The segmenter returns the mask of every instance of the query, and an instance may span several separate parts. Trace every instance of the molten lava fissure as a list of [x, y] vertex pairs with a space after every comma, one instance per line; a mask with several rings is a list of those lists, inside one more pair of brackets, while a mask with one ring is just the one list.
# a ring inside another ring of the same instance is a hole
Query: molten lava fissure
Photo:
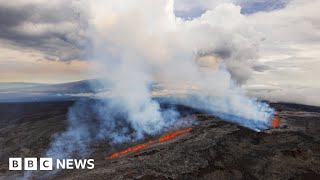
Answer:
[[180, 130], [166, 135], [158, 139], [158, 142], [162, 142], [167, 141], [171, 139], [180, 134], [190, 131], [192, 128], [187, 128], [189, 129]]
[[167, 141], [174, 138], [175, 137], [180, 134], [182, 134], [188, 132], [192, 130], [192, 128], [186, 128], [188, 129], [179, 130], [165, 135], [156, 140], [155, 141], [151, 140], [149, 142], [137, 145], [133, 147], [131, 147], [127, 149], [120, 152], [117, 152], [106, 158], [107, 159], [112, 159], [118, 157], [122, 155], [128, 154], [128, 153], [137, 151], [146, 147], [150, 145], [158, 142], [162, 142]]
[[277, 128], [279, 126], [279, 122], [278, 113], [277, 114], [274, 118], [272, 123], [273, 127], [273, 128]]

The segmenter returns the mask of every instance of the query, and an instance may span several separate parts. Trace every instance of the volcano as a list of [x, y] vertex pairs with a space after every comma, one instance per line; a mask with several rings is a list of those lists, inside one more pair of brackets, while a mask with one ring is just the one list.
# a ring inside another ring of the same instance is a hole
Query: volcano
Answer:
[[[38, 179], [44, 178], [49, 179], [320, 179], [320, 107], [281, 103], [275, 103], [270, 105], [279, 112], [277, 117], [272, 125], [277, 121], [277, 126], [261, 132], [257, 132], [232, 123], [226, 122], [212, 115], [201, 112], [185, 106], [176, 106], [177, 110], [185, 117], [196, 118], [198, 123], [190, 127], [165, 132], [157, 136], [151, 136], [141, 141], [128, 143], [116, 146], [110, 146], [108, 142], [102, 141], [96, 142], [90, 146], [90, 153], [87, 158], [93, 158], [95, 166], [94, 170], [71, 170], [61, 171], [56, 174], [48, 176], [45, 172], [38, 171], [33, 173], [31, 178]], [[24, 171], [8, 171], [8, 157], [41, 157], [52, 141], [55, 132], [63, 132], [67, 127], [67, 110], [74, 104], [73, 100], [64, 102], [18, 103], [6, 103], [0, 104], [1, 119], [0, 124], [0, 146], [3, 147], [0, 156], [0, 179], [13, 179], [24, 177]]]

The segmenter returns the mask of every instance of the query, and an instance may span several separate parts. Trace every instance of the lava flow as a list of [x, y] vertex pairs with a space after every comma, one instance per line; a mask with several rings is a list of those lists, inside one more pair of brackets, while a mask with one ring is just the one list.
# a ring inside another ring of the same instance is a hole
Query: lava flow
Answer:
[[273, 128], [277, 128], [279, 126], [279, 122], [278, 113], [273, 120], [272, 124], [273, 126]]
[[155, 141], [151, 140], [149, 142], [137, 145], [133, 147], [131, 147], [123, 151], [119, 152], [117, 152], [106, 158], [107, 159], [112, 159], [118, 157], [122, 155], [128, 154], [128, 153], [137, 151], [146, 147], [150, 145], [158, 142], [162, 142], [167, 141], [174, 138], [175, 137], [180, 134], [182, 134], [188, 132], [192, 130], [192, 128], [188, 128], [186, 129], [185, 129], [173, 132], [161, 137]]

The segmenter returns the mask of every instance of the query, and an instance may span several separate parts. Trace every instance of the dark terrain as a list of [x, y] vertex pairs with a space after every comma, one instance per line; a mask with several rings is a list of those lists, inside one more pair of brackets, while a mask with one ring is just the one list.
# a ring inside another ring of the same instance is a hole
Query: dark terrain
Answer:
[[[320, 179], [320, 107], [280, 103], [271, 104], [279, 113], [280, 127], [262, 132], [256, 132], [230, 123], [224, 122], [212, 116], [192, 110], [186, 107], [177, 108], [188, 117], [195, 117], [200, 122], [191, 131], [180, 135], [170, 141], [154, 144], [144, 149], [110, 160], [104, 159], [114, 152], [126, 149], [129, 145], [112, 149], [104, 142], [92, 145], [92, 153], [89, 158], [95, 158], [95, 170], [65, 170], [50, 178], [65, 179], [194, 179]], [[63, 102], [17, 103], [0, 104], [0, 179], [15, 179], [23, 176], [23, 171], [8, 171], [8, 157], [42, 157], [42, 154], [50, 144], [52, 136], [55, 132], [63, 131], [67, 124], [66, 116], [68, 108], [73, 104], [72, 100]], [[39, 179], [36, 172], [32, 179]]]

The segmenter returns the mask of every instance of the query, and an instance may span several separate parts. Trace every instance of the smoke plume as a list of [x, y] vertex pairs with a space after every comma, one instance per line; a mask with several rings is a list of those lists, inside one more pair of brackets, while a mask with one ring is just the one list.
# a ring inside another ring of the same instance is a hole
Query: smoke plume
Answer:
[[[85, 4], [90, 9], [86, 13], [90, 14], [88, 36], [92, 45], [90, 51], [89, 59], [93, 60], [95, 65], [89, 73], [102, 77], [101, 83], [111, 85], [111, 92], [99, 94], [94, 102], [79, 102], [69, 110], [69, 129], [56, 136], [51, 148], [47, 151], [47, 155], [61, 157], [76, 152], [80, 154], [88, 153], [87, 148], [94, 140], [107, 140], [113, 144], [139, 140], [146, 135], [158, 134], [170, 128], [185, 126], [184, 122], [180, 122], [178, 112], [173, 109], [161, 109], [158, 101], [154, 99], [150, 87], [151, 82], [163, 82], [164, 89], [171, 89], [172, 93], [164, 95], [160, 93], [160, 97], [166, 102], [185, 105], [213, 114], [227, 121], [231, 121], [255, 130], [261, 130], [269, 127], [274, 111], [266, 104], [245, 96], [244, 90], [240, 87], [250, 76], [254, 62], [258, 55], [258, 50], [261, 37], [246, 21], [246, 17], [240, 14], [241, 7], [231, 4], [221, 4], [212, 9], [208, 10], [200, 17], [190, 20], [175, 17], [173, 0], [144, 0], [134, 1], [96, 0]], [[181, 89], [184, 93], [179, 93]]]

